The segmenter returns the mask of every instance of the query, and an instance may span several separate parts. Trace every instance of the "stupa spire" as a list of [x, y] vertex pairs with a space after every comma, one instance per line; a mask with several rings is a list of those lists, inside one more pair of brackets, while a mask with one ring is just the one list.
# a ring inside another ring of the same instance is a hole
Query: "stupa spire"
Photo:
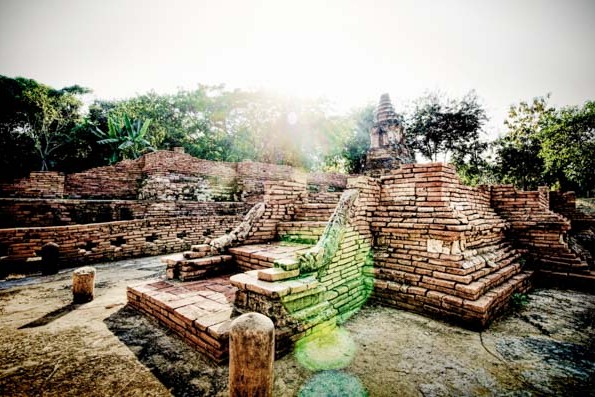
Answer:
[[370, 175], [377, 176], [385, 173], [392, 169], [398, 168], [401, 164], [408, 163], [413, 163], [414, 159], [405, 142], [405, 130], [400, 118], [395, 111], [389, 95], [390, 94], [386, 93], [381, 95], [379, 103], [374, 113], [374, 124], [370, 131], [370, 148], [367, 154], [365, 172]]

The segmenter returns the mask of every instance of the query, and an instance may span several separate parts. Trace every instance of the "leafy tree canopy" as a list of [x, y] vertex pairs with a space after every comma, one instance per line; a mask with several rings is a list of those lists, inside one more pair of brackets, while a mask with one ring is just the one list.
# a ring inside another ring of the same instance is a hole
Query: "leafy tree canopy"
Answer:
[[[31, 169], [33, 158], [38, 160], [38, 169], [47, 170], [54, 166], [58, 160], [54, 152], [68, 143], [77, 124], [82, 120], [80, 110], [83, 102], [76, 96], [90, 92], [88, 89], [78, 86], [67, 87], [59, 90], [39, 83], [34, 80], [19, 77], [14, 79], [0, 75], [0, 130], [2, 145], [2, 157], [8, 171], [4, 176], [19, 176]], [[15, 148], [19, 148], [19, 152], [15, 152]]]
[[436, 162], [442, 160], [447, 162], [451, 155], [460, 160], [468, 156], [474, 156], [478, 149], [477, 145], [483, 126], [487, 120], [486, 114], [475, 92], [472, 91], [459, 100], [446, 98], [443, 94], [432, 93], [418, 99], [412, 113], [406, 120], [408, 134], [412, 140], [413, 149], [426, 158]]

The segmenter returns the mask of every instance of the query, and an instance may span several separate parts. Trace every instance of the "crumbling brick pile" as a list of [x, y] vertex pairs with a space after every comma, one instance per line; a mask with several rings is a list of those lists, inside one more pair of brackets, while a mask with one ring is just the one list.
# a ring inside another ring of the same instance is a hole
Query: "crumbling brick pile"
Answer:
[[381, 187], [380, 202], [372, 217], [372, 230], [375, 236], [375, 259], [374, 276], [375, 282], [374, 299], [381, 303], [463, 321], [473, 326], [484, 327], [505, 304], [513, 293], [525, 291], [529, 286], [530, 272], [521, 272], [520, 254], [505, 241], [503, 233], [508, 224], [490, 208], [490, 192], [485, 189], [475, 189], [462, 185], [452, 166], [438, 164], [408, 164], [380, 179]]
[[139, 199], [143, 200], [188, 201], [238, 201], [237, 192], [237, 188], [235, 179], [228, 179], [219, 177], [172, 174], [165, 175], [151, 175], [143, 180], [139, 193]]

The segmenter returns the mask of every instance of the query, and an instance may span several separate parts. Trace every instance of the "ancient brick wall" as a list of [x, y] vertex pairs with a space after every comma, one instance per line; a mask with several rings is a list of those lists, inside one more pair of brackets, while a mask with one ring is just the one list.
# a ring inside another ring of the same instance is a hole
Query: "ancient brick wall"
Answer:
[[201, 175], [183, 175], [170, 173], [166, 175], [151, 175], [142, 181], [138, 196], [142, 200], [197, 201], [239, 201], [238, 189], [235, 179]]
[[145, 219], [84, 225], [6, 229], [0, 230], [0, 256], [7, 256], [4, 261], [23, 261], [35, 259], [43, 244], [53, 241], [60, 246], [61, 262], [70, 265], [120, 259], [188, 250], [191, 245], [204, 243], [208, 239], [226, 233], [241, 220], [241, 216], [233, 215], [219, 215], [221, 216], [151, 218]]
[[138, 189], [143, 178], [143, 174], [142, 170], [144, 162], [144, 156], [136, 160], [125, 160], [112, 166], [108, 166], [95, 168], [80, 173], [70, 174], [66, 176], [65, 195], [71, 198], [117, 199], [136, 199], [138, 194]]
[[129, 200], [93, 200], [71, 199], [16, 199], [0, 199], [0, 228], [59, 226], [82, 224], [86, 224], [137, 219], [148, 217], [157, 218], [162, 218], [182, 216], [198, 216], [240, 215], [247, 212], [250, 204], [234, 202], [203, 202], [181, 201], [151, 201]]
[[576, 204], [576, 197], [575, 192], [563, 192], [553, 191], [549, 193], [549, 209], [559, 214], [572, 221], [573, 219], [582, 217], [584, 215], [577, 211]]
[[303, 171], [290, 166], [268, 164], [248, 161], [239, 163], [220, 162], [198, 159], [179, 151], [158, 151], [147, 154], [136, 160], [126, 160], [111, 166], [100, 167], [65, 176], [54, 172], [38, 172], [14, 183], [0, 185], [0, 196], [5, 197], [40, 197], [100, 199], [136, 199], [161, 200], [216, 201], [243, 201], [251, 203], [261, 202], [264, 194], [264, 183], [268, 181], [284, 181], [307, 177], [309, 182], [321, 192], [344, 190], [346, 182], [346, 175], [319, 173], [308, 175]]
[[31, 172], [29, 176], [18, 180], [11, 184], [0, 184], [0, 197], [40, 197], [47, 198], [62, 197], [64, 193], [65, 176], [61, 172], [41, 171], [39, 172]]
[[521, 266], [518, 262], [518, 253], [505, 243], [503, 231], [508, 225], [489, 206], [489, 192], [485, 189], [475, 189], [462, 185], [452, 166], [437, 163], [408, 165], [381, 178], [380, 202], [372, 217], [372, 230], [375, 236], [374, 299], [380, 303], [462, 321], [474, 326], [484, 326], [505, 303], [513, 292], [524, 291], [528, 286], [529, 273], [520, 273]]
[[295, 215], [296, 206], [303, 202], [307, 194], [305, 181], [298, 180], [294, 181], [290, 180], [281, 182], [264, 182], [264, 195], [265, 211], [262, 217], [256, 221], [244, 243], [247, 244], [253, 244], [267, 242], [273, 240], [277, 237], [277, 227], [280, 222], [285, 221], [290, 221]]
[[347, 183], [349, 176], [344, 174], [332, 173], [312, 173], [308, 175], [307, 182], [310, 188], [315, 188], [319, 193], [330, 192], [338, 192], [342, 191], [347, 187]]
[[518, 247], [527, 249], [529, 257], [537, 269], [573, 271], [587, 270], [588, 265], [569, 250], [567, 240], [567, 234], [571, 226], [569, 221], [561, 215], [555, 213], [548, 208], [548, 202], [544, 197], [547, 191], [521, 191], [510, 185], [491, 186], [491, 202], [494, 209], [510, 223], [510, 229], [507, 233], [510, 240]]
[[203, 201], [238, 201], [236, 163], [220, 162], [198, 159], [182, 152], [157, 151], [144, 156], [144, 161], [143, 173], [148, 176], [143, 181], [139, 191], [139, 198], [150, 200], [180, 200]]

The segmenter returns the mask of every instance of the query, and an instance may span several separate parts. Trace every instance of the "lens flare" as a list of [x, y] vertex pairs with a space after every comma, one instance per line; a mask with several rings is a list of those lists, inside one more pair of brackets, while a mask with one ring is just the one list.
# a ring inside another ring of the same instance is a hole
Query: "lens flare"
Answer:
[[348, 331], [343, 328], [336, 327], [329, 330], [325, 330], [303, 339], [297, 342], [295, 349], [295, 357], [300, 364], [311, 371], [316, 371], [338, 369], [344, 368], [350, 364], [354, 356], [357, 349], [355, 344]]
[[367, 397], [368, 393], [356, 377], [342, 371], [330, 370], [315, 374], [301, 389], [298, 394], [299, 397]]

